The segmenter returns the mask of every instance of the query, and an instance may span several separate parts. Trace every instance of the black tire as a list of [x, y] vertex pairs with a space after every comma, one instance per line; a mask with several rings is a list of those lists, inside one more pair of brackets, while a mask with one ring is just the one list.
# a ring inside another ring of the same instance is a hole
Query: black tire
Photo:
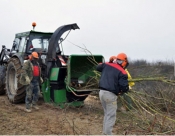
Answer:
[[5, 83], [6, 93], [10, 102], [15, 104], [17, 103], [24, 102], [26, 93], [25, 92], [25, 88], [27, 88], [23, 85], [19, 83], [20, 76], [21, 70], [22, 67], [19, 59], [17, 58], [11, 58], [9, 62], [8, 62], [6, 74], [6, 81]]
[[5, 94], [5, 76], [6, 70], [6, 66], [0, 66], [0, 95]]

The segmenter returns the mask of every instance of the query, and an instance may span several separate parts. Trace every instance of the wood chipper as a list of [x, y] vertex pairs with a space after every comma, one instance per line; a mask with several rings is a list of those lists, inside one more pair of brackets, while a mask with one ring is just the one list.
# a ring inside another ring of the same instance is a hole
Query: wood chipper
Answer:
[[[26, 32], [21, 33], [17, 33], [13, 42], [12, 48], [8, 49], [3, 44], [0, 56], [0, 72], [1, 76], [0, 89], [0, 94], [6, 94], [10, 102], [15, 103], [19, 103], [25, 101], [25, 90], [26, 86], [22, 85], [19, 81], [21, 74], [21, 70], [24, 62], [33, 51], [38, 52], [39, 56], [39, 63], [41, 67], [41, 75], [44, 80], [43, 84], [41, 86], [41, 91], [43, 95], [45, 102], [53, 102], [59, 105], [62, 105], [66, 103], [71, 104], [75, 106], [81, 105], [90, 92], [94, 90], [98, 90], [98, 84], [96, 79], [95, 66], [97, 63], [105, 61], [102, 55], [65, 55], [61, 48], [64, 42], [65, 38], [62, 38], [62, 36], [67, 30], [68, 32], [67, 37], [71, 30], [75, 30], [79, 28], [77, 24], [69, 24], [59, 27], [54, 33], [46, 32], [41, 32], [33, 30]], [[37, 23], [33, 23], [33, 27], [35, 27]]]
[[99, 55], [95, 55], [91, 56], [87, 55], [70, 55], [66, 66], [58, 67], [52, 67], [50, 75], [49, 80], [45, 81], [43, 85], [42, 84], [42, 89], [45, 102], [49, 102], [53, 101], [56, 104], [63, 106], [64, 104], [68, 104], [74, 106], [81, 106], [86, 98], [92, 91], [96, 91], [99, 90], [98, 87], [98, 77], [95, 70], [96, 68], [96, 63], [99, 63], [103, 61], [103, 56]]

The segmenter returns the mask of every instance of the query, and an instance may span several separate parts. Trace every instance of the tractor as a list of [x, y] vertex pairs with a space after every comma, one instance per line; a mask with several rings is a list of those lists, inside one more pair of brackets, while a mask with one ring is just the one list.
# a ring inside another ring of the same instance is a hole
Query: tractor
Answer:
[[93, 91], [98, 91], [98, 80], [96, 79], [97, 75], [95, 70], [95, 66], [97, 63], [104, 62], [104, 57], [101, 55], [94, 55], [82, 54], [84, 55], [77, 54], [65, 55], [62, 48], [65, 38], [62, 37], [65, 32], [69, 34], [71, 30], [79, 29], [79, 27], [76, 23], [72, 24], [64, 25], [56, 29], [54, 33], [46, 32], [40, 32], [34, 30], [36, 23], [32, 23], [33, 30], [27, 32], [17, 33], [13, 42], [11, 49], [7, 49], [5, 45], [2, 45], [2, 49], [0, 55], [0, 94], [6, 94], [10, 102], [15, 104], [19, 103], [24, 102], [26, 93], [25, 90], [27, 86], [20, 84], [19, 79], [20, 79], [22, 67], [25, 61], [28, 57], [33, 51], [38, 52], [39, 56], [39, 62], [41, 69], [41, 75], [44, 81], [41, 85], [41, 93], [44, 99], [44, 101], [49, 103], [53, 102], [56, 104], [61, 106], [66, 104], [70, 104], [74, 106], [78, 106], [82, 105], [87, 96]]

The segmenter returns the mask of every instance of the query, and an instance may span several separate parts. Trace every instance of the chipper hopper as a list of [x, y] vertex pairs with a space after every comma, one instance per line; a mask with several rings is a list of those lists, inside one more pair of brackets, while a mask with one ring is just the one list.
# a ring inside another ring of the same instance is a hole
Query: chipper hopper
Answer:
[[61, 67], [52, 67], [51, 72], [49, 80], [45, 81], [42, 86], [42, 90], [45, 102], [53, 102], [58, 105], [63, 106], [66, 104], [73, 106], [82, 106], [84, 103], [84, 101], [89, 94], [93, 91], [95, 91], [99, 90], [98, 87], [98, 78], [95, 68], [96, 70], [96, 64], [102, 62], [103, 62], [103, 56], [101, 55], [95, 55], [91, 56], [87, 55], [70, 55], [68, 60], [67, 62], [67, 66]]
[[[24, 102], [25, 98], [25, 94], [26, 85], [20, 84], [20, 78], [22, 74], [22, 69], [24, 62], [28, 59], [28, 55], [30, 55], [33, 51], [38, 52], [39, 56], [39, 62], [41, 69], [41, 75], [44, 80], [44, 82], [41, 86], [45, 102], [53, 102], [60, 105], [67, 103], [75, 105], [81, 105], [85, 99], [91, 91], [98, 89], [98, 84], [95, 79], [96, 75], [94, 71], [96, 64], [103, 61], [103, 56], [99, 55], [65, 55], [63, 49], [63, 45], [64, 41], [72, 29], [73, 30], [79, 29], [79, 26], [75, 23], [61, 26], [56, 29], [55, 32], [42, 32], [33, 30], [15, 34], [15, 38], [12, 45], [11, 49], [7, 49], [5, 45], [3, 45], [0, 55], [0, 94], [6, 94], [8, 98], [11, 103], [19, 103]], [[66, 31], [68, 33], [64, 38], [63, 35]], [[37, 23], [33, 23], [32, 26], [35, 27]]]

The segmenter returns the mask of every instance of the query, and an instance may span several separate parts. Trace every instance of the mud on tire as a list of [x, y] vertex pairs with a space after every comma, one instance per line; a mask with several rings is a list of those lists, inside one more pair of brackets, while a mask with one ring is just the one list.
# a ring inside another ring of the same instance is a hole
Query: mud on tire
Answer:
[[19, 103], [24, 101], [25, 99], [25, 89], [26, 87], [20, 84], [19, 81], [21, 70], [22, 67], [19, 59], [17, 58], [11, 58], [9, 62], [8, 62], [6, 74], [6, 79], [5, 83], [6, 93], [10, 102], [15, 103]]
[[6, 66], [0, 66], [0, 95], [5, 94], [5, 76]]

